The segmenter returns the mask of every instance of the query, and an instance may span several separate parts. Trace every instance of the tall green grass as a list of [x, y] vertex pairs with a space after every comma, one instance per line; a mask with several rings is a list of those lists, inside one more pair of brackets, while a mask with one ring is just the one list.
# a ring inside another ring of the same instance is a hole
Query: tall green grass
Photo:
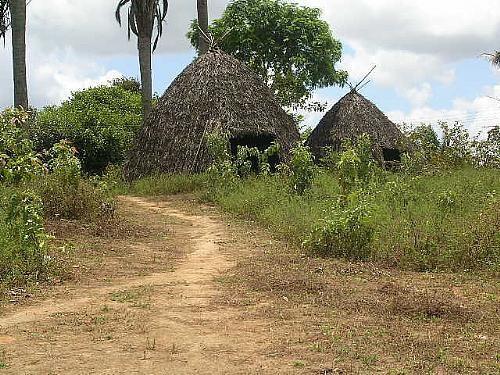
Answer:
[[[387, 173], [372, 186], [367, 186], [363, 195], [368, 207], [368, 225], [374, 230], [368, 251], [363, 253], [363, 258], [399, 268], [423, 271], [445, 270], [450, 271], [479, 270], [500, 271], [500, 169], [486, 169], [462, 168], [444, 171], [437, 175], [412, 177], [407, 175]], [[219, 189], [216, 194], [206, 194], [207, 176], [158, 176], [136, 182], [132, 188], [133, 192], [145, 195], [159, 195], [183, 192], [197, 192], [200, 197], [209, 199], [228, 212], [254, 220], [295, 244], [300, 245], [339, 208], [339, 197], [340, 189], [335, 175], [323, 171], [315, 177], [312, 188], [302, 196], [294, 194], [280, 176], [263, 176], [239, 180]], [[359, 255], [351, 256], [345, 251], [345, 256], [358, 259]]]

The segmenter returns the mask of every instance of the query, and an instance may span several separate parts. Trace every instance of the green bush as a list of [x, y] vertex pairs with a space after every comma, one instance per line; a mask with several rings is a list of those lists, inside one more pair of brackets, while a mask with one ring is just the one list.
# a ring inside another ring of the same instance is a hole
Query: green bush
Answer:
[[25, 276], [38, 278], [46, 270], [46, 265], [47, 241], [49, 237], [45, 232], [43, 225], [43, 207], [40, 199], [34, 192], [26, 191], [28, 192], [14, 193], [10, 196], [6, 206], [7, 216], [4, 218], [8, 229], [6, 236], [9, 242], [6, 246], [2, 248], [2, 265], [8, 265], [8, 269], [0, 270], [0, 274], [14, 276]]
[[37, 114], [35, 123], [30, 130], [36, 146], [38, 150], [48, 149], [61, 140], [70, 140], [78, 150], [78, 156], [81, 161], [84, 172], [94, 174], [103, 172], [109, 164], [121, 164], [125, 159], [133, 138], [141, 124], [141, 94], [118, 86], [102, 86], [74, 92], [71, 98], [58, 106], [46, 107]]
[[444, 171], [440, 174], [413, 176], [404, 174], [388, 173], [384, 179], [373, 179], [369, 187], [365, 186], [350, 193], [345, 202], [339, 199], [341, 192], [337, 175], [330, 171], [318, 171], [308, 193], [301, 196], [292, 191], [280, 175], [255, 176], [245, 179], [238, 179], [230, 186], [212, 187], [216, 193], [207, 196], [206, 191], [213, 180], [205, 175], [173, 175], [157, 176], [135, 182], [132, 188], [134, 193], [139, 192], [146, 195], [161, 195], [182, 192], [195, 192], [229, 212], [257, 222], [297, 245], [305, 244], [315, 253], [332, 256], [376, 261], [388, 266], [421, 271], [500, 270], [500, 170], [495, 169], [465, 167]]
[[312, 232], [304, 242], [304, 246], [314, 252], [321, 255], [360, 260], [370, 259], [371, 251], [371, 246], [374, 234], [374, 229], [372, 225], [369, 221], [370, 213], [369, 209], [366, 203], [356, 202], [344, 207], [334, 207], [328, 214], [328, 218], [320, 220]]
[[0, 183], [14, 184], [34, 178], [35, 176], [42, 175], [45, 171], [41, 158], [34, 150], [33, 142], [28, 138], [28, 134], [26, 130], [26, 124], [28, 117], [28, 113], [15, 109], [8, 109], [0, 114]]
[[6, 110], [0, 114], [0, 281], [22, 282], [31, 279], [38, 279], [46, 273], [48, 264], [47, 249], [47, 242], [49, 238], [44, 229], [44, 219], [51, 217], [92, 220], [113, 214], [113, 204], [106, 192], [100, 185], [86, 180], [82, 177], [80, 160], [75, 156], [77, 150], [67, 141], [57, 142], [44, 156], [47, 162], [43, 163], [42, 156], [34, 151], [34, 146], [27, 136], [27, 125], [28, 115], [24, 112], [16, 110]]
[[205, 189], [207, 185], [207, 179], [206, 175], [169, 174], [171, 175], [157, 175], [148, 177], [135, 181], [129, 186], [127, 191], [133, 194], [137, 194], [143, 196], [156, 196], [177, 194], [184, 193], [191, 193], [201, 191]]
[[[372, 181], [376, 170], [376, 164], [373, 159], [371, 150], [372, 144], [370, 138], [366, 135], [361, 135], [354, 146], [351, 142], [346, 142], [343, 146], [343, 150], [338, 156], [338, 161], [335, 166], [335, 170], [337, 175], [341, 192], [345, 199], [352, 192], [359, 189], [366, 189]], [[327, 160], [334, 161], [334, 156], [329, 156]]]
[[495, 168], [500, 168], [500, 131], [498, 126], [489, 130], [487, 139], [471, 139], [469, 134], [459, 122], [451, 125], [444, 122], [439, 123], [442, 134], [441, 140], [430, 125], [421, 125], [406, 132], [408, 143], [407, 147], [410, 151], [402, 156], [403, 171], [414, 175], [439, 173], [444, 170], [469, 166]]
[[83, 178], [81, 174], [81, 165], [79, 160], [76, 156], [76, 149], [67, 141], [61, 141], [53, 146], [49, 152], [50, 158], [48, 165], [50, 173], [37, 183], [37, 189], [43, 202], [44, 213], [47, 218], [58, 218], [93, 221], [109, 218], [114, 214], [114, 202], [108, 194], [104, 186], [100, 185], [100, 180], [90, 181]]
[[293, 191], [299, 195], [302, 195], [311, 188], [317, 169], [314, 163], [314, 158], [308, 147], [299, 144], [291, 150], [291, 159], [289, 163], [288, 177], [290, 186]]
[[0, 281], [8, 278], [13, 279], [22, 278], [38, 278], [44, 272], [46, 260], [46, 242], [48, 238], [43, 228], [42, 205], [40, 198], [32, 191], [26, 188], [26, 184], [32, 183], [39, 176], [45, 174], [46, 170], [39, 155], [34, 152], [32, 142], [27, 138], [26, 125], [28, 114], [11, 108], [0, 113]]

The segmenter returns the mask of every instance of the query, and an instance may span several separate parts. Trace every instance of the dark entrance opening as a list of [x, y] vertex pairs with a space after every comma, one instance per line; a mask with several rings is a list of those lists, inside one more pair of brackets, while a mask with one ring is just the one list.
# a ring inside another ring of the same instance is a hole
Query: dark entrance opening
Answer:
[[389, 169], [393, 169], [397, 168], [400, 164], [401, 160], [401, 154], [399, 150], [398, 149], [384, 148], [382, 149], [383, 153], [383, 157], [385, 166]]
[[[261, 134], [257, 135], [253, 134], [248, 134], [246, 135], [241, 135], [230, 139], [231, 154], [235, 158], [237, 157], [238, 147], [241, 146], [246, 146], [250, 148], [257, 148], [261, 153], [267, 150], [276, 139], [275, 135], [269, 134]], [[279, 155], [273, 155], [269, 158], [269, 162], [271, 169], [271, 171], [275, 171], [276, 167], [279, 163]], [[255, 157], [250, 157], [249, 160], [252, 165], [252, 171], [258, 174], [259, 170], [259, 160]]]
[[401, 154], [399, 150], [397, 149], [383, 148], [383, 155], [384, 161], [389, 162], [401, 162]]

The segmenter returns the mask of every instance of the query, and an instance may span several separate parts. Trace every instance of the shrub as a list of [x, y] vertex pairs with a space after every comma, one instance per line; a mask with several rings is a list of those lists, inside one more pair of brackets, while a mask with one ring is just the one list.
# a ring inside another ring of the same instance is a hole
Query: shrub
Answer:
[[134, 136], [141, 124], [141, 98], [140, 93], [123, 88], [121, 84], [117, 86], [102, 86], [75, 92], [70, 99], [58, 106], [47, 107], [38, 113], [35, 124], [30, 131], [38, 150], [49, 149], [56, 143], [65, 139], [71, 141], [78, 150], [78, 155], [85, 173], [102, 173], [108, 165], [123, 163]]
[[319, 221], [316, 227], [304, 242], [304, 246], [316, 253], [325, 256], [330, 256], [360, 260], [368, 259], [371, 253], [370, 246], [373, 240], [374, 230], [373, 226], [369, 223], [370, 211], [366, 202], [354, 202], [345, 207], [334, 207], [328, 214], [328, 218]]
[[497, 126], [489, 130], [488, 135], [486, 140], [480, 141], [476, 140], [474, 143], [474, 157], [475, 165], [479, 167], [500, 168], [500, 126]]
[[7, 277], [14, 278], [23, 276], [37, 279], [45, 272], [47, 263], [47, 241], [49, 237], [44, 231], [42, 212], [43, 212], [42, 203], [39, 197], [31, 191], [13, 192], [3, 197], [2, 207], [5, 213], [3, 225], [4, 229], [0, 237], [0, 281]]
[[35, 176], [43, 174], [45, 170], [43, 164], [39, 155], [35, 153], [33, 144], [27, 136], [26, 127], [26, 122], [28, 119], [28, 113], [15, 109], [8, 109], [0, 114], [0, 182], [12, 184], [18, 183], [32, 179]]
[[81, 174], [81, 167], [79, 159], [76, 156], [76, 149], [67, 141], [61, 141], [53, 146], [49, 152], [51, 158], [48, 164], [50, 173], [38, 184], [38, 191], [42, 199], [46, 217], [70, 219], [93, 221], [98, 219], [101, 220], [113, 215], [114, 211], [114, 202], [107, 194], [105, 187], [100, 184], [98, 178], [93, 183], [84, 179]]
[[452, 125], [443, 122], [439, 122], [442, 133], [441, 141], [430, 125], [422, 125], [417, 127], [408, 133], [409, 147], [411, 151], [403, 155], [403, 171], [413, 174], [420, 174], [424, 173], [431, 174], [442, 171], [446, 169], [459, 168], [469, 165], [474, 165], [480, 167], [496, 167], [500, 166], [500, 140], [498, 127], [491, 129], [486, 140], [471, 139], [467, 130], [458, 122]]
[[292, 190], [297, 194], [302, 195], [311, 188], [316, 172], [316, 167], [314, 163], [314, 158], [308, 147], [299, 144], [291, 150], [291, 159], [289, 165], [289, 184]]

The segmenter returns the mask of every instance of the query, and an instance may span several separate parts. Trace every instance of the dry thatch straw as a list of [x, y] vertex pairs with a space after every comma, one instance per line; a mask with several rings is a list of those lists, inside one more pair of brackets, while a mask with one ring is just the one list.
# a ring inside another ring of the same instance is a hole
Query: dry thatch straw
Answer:
[[234, 58], [220, 51], [211, 51], [199, 57], [178, 76], [164, 94], [139, 133], [125, 168], [125, 175], [130, 180], [157, 173], [191, 173], [200, 172], [207, 169], [211, 162], [206, 145], [206, 137], [212, 132], [217, 130], [229, 134], [232, 147], [244, 144], [266, 149], [272, 141], [277, 141], [282, 149], [280, 158], [286, 160], [290, 149], [299, 139], [299, 133], [292, 119], [277, 103], [269, 89], [254, 72], [245, 65]]
[[339, 151], [344, 141], [356, 142], [359, 136], [366, 134], [370, 137], [373, 143], [373, 155], [379, 162], [390, 161], [399, 161], [403, 143], [404, 136], [397, 126], [392, 122], [370, 101], [364, 97], [355, 90], [351, 90], [348, 94], [338, 101], [323, 118], [311, 134], [306, 143], [311, 149], [317, 161], [324, 157], [327, 148]]

